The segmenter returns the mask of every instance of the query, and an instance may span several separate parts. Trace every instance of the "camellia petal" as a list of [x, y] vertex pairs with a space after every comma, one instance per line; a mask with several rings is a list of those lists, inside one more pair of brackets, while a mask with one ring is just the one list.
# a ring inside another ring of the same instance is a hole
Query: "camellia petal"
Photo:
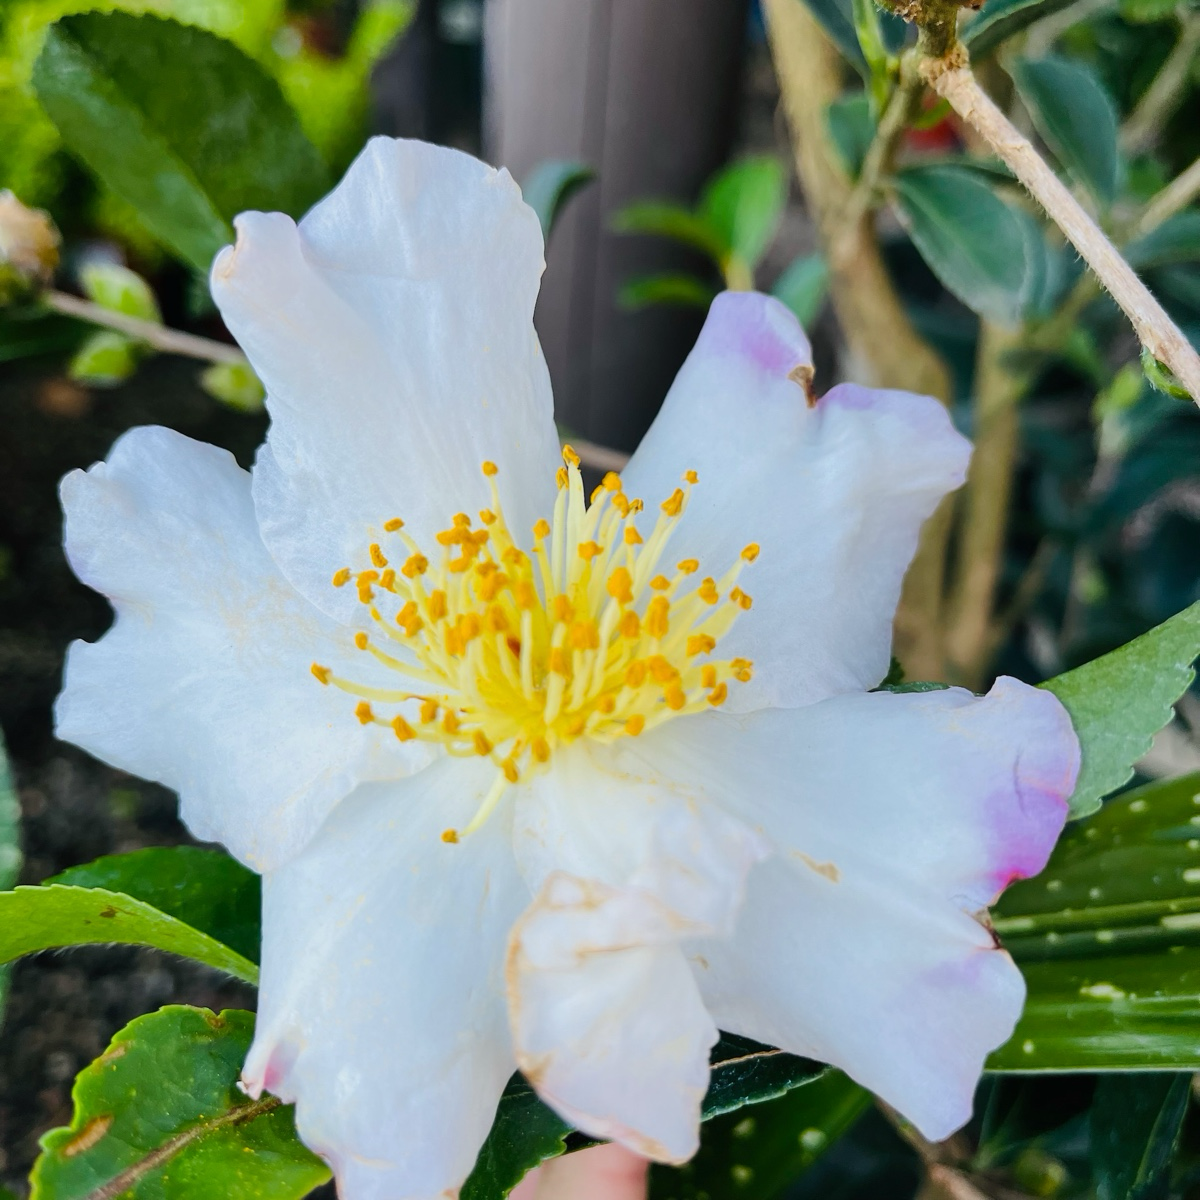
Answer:
[[1051, 694], [1002, 678], [985, 698], [957, 689], [905, 694], [877, 693], [837, 697], [811, 707], [734, 717], [714, 716], [668, 727], [659, 739], [622, 747], [622, 759], [641, 774], [651, 761], [663, 777], [708, 789], [710, 796], [762, 830], [777, 849], [775, 859], [752, 873], [746, 905], [732, 939], [704, 941], [695, 960], [704, 995], [721, 1027], [836, 1064], [889, 1101], [931, 1137], [942, 1138], [965, 1121], [985, 1055], [1008, 1037], [1025, 996], [1019, 971], [970, 913], [980, 909], [1012, 880], [1041, 870], [1061, 829], [1079, 764], [1079, 749], [1064, 709]]
[[755, 606], [722, 642], [722, 652], [755, 662], [754, 682], [730, 694], [730, 710], [796, 706], [877, 685], [889, 667], [892, 622], [904, 573], [915, 551], [920, 527], [944, 494], [962, 484], [970, 446], [954, 429], [944, 408], [932, 398], [841, 384], [810, 406], [804, 385], [811, 376], [809, 343], [791, 313], [778, 301], [756, 293], [726, 292], [715, 299], [700, 338], [669, 392], [662, 410], [622, 477], [629, 495], [650, 498], [663, 493], [687, 469], [699, 477], [672, 545], [705, 564], [730, 562], [749, 544], [758, 554], [740, 582]]
[[477, 512], [491, 499], [479, 465], [486, 460], [500, 467], [496, 481], [513, 528], [525, 533], [552, 508], [557, 447], [548, 375], [531, 321], [543, 262], [540, 226], [509, 176], [459, 152], [420, 143], [378, 138], [368, 144], [337, 188], [297, 225], [281, 214], [246, 213], [237, 219], [238, 243], [217, 256], [212, 273], [212, 295], [265, 385], [272, 426], [254, 471], [254, 494], [264, 540], [286, 576], [315, 603], [339, 617], [353, 611], [353, 596], [329, 588], [330, 575], [342, 567], [367, 568], [366, 546], [381, 539], [382, 523], [400, 517], [424, 543], [457, 511]]
[[78, 577], [108, 597], [116, 610], [116, 624], [97, 643], [73, 643], [56, 709], [56, 733], [121, 768], [164, 783], [181, 793], [182, 816], [197, 837], [220, 842], [258, 871], [273, 867], [301, 849], [331, 808], [363, 778], [403, 774], [429, 760], [428, 749], [384, 742], [355, 723], [347, 697], [318, 687], [309, 666], [317, 655], [336, 665], [354, 653], [347, 632], [328, 620], [282, 578], [257, 534], [248, 476], [227, 452], [159, 427], [133, 429], [116, 443], [107, 461], [67, 476], [62, 483], [67, 555]]
[[[515, 802], [516, 852], [526, 879], [540, 894], [513, 931], [508, 964], [509, 1003], [519, 1064], [547, 1101], [592, 1136], [610, 1138], [658, 1161], [682, 1161], [696, 1151], [700, 1107], [708, 1080], [708, 1052], [718, 1036], [679, 948], [686, 938], [730, 933], [750, 868], [768, 851], [762, 838], [706, 800], [701, 792], [618, 768], [609, 747], [580, 745], [561, 754], [551, 770], [520, 790]], [[665, 729], [645, 736], [650, 743], [665, 736]]]
[[338, 1178], [339, 1194], [354, 1200], [429, 1200], [454, 1192], [470, 1173], [514, 1064], [507, 1025], [502, 972], [506, 934], [530, 896], [512, 861], [508, 823], [499, 818], [461, 844], [446, 844], [439, 835], [446, 822], [466, 818], [491, 780], [480, 764], [446, 759], [403, 783], [366, 785], [344, 800], [303, 854], [264, 880], [264, 954], [258, 1025], [243, 1077], [251, 1095], [266, 1090], [297, 1104], [297, 1128], [307, 1144], [328, 1158]]

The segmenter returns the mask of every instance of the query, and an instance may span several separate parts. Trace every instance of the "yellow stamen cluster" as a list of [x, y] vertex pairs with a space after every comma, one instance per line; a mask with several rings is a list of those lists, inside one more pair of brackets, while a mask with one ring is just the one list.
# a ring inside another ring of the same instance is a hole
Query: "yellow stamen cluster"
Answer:
[[[370, 614], [376, 633], [356, 632], [355, 645], [402, 678], [401, 687], [371, 687], [337, 677], [326, 666], [312, 664], [315, 679], [359, 697], [353, 713], [361, 723], [388, 726], [402, 743], [416, 738], [438, 743], [453, 755], [488, 757], [497, 767], [496, 781], [463, 835], [484, 822], [506, 788], [548, 761], [556, 747], [586, 736], [602, 742], [641, 734], [679, 715], [721, 705], [727, 699], [729, 681], [748, 682], [753, 666], [747, 659], [712, 659], [717, 643], [752, 600], [736, 583], [742, 569], [759, 554], [751, 543], [720, 577], [702, 577], [697, 558], [682, 559], [671, 571], [661, 569], [669, 540], [686, 507], [695, 471], [663, 502], [652, 531], [644, 539], [635, 525], [643, 502], [625, 497], [620, 477], [611, 471], [586, 501], [576, 452], [565, 446], [552, 519], [535, 523], [531, 553], [518, 547], [505, 521], [491, 461], [481, 466], [492, 492], [492, 506], [479, 514], [479, 527], [463, 512], [435, 537], [441, 551], [436, 567], [395, 517], [382, 526], [393, 540], [367, 547], [371, 567], [355, 572], [343, 567], [332, 576], [333, 587], [352, 585]], [[372, 704], [402, 707], [403, 713], [379, 715]], [[447, 829], [443, 840], [458, 841], [459, 832]]]

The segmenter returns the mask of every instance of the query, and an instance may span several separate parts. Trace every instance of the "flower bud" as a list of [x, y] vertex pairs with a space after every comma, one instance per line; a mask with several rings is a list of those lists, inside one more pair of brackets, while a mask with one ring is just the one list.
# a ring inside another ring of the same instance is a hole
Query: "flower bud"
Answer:
[[0, 189], [0, 306], [27, 298], [48, 284], [58, 263], [60, 236], [49, 216], [43, 211], [30, 208], [21, 203], [11, 191]]

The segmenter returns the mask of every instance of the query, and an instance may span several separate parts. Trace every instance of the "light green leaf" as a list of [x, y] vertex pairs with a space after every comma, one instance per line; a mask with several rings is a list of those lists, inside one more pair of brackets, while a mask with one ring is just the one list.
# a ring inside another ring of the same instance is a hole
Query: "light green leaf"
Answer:
[[1010, 72], [1039, 132], [1063, 165], [1077, 181], [1087, 187], [1099, 204], [1106, 208], [1114, 201], [1117, 188], [1119, 164], [1117, 147], [1118, 125], [1115, 105], [1095, 73], [1082, 62], [1055, 56], [1034, 59], [1014, 58], [1009, 65]]
[[816, 318], [824, 303], [829, 283], [829, 270], [824, 258], [820, 253], [798, 256], [780, 276], [771, 293], [788, 306], [802, 326], [809, 327]]
[[979, 314], [1006, 325], [1016, 323], [1036, 286], [1037, 271], [1029, 265], [1027, 232], [1020, 217], [978, 173], [951, 165], [912, 167], [896, 174], [893, 181], [905, 225], [923, 258], [948, 290]]
[[[0, 732], [0, 888], [8, 889], [17, 881], [22, 863], [22, 856], [20, 848], [20, 807], [10, 769], [3, 737]], [[6, 1004], [9, 981], [9, 967], [0, 965], [0, 1023], [2, 1023]]]
[[137, 899], [215, 939], [252, 962], [258, 962], [261, 937], [261, 878], [222, 851], [186, 846], [142, 849], [123, 854], [108, 856], [69, 869], [44, 881], [42, 886], [53, 885], [103, 889]]
[[[471, 1174], [462, 1189], [462, 1200], [501, 1200], [534, 1167], [565, 1152], [570, 1126], [542, 1104], [522, 1078], [514, 1076], [499, 1102], [496, 1119]], [[779, 1097], [817, 1077], [826, 1069], [821, 1066], [740, 1037], [725, 1034], [713, 1051], [710, 1085], [701, 1110], [704, 1122], [747, 1105]]]
[[70, 150], [107, 186], [136, 210], [150, 232], [184, 260], [206, 272], [216, 251], [232, 239], [231, 217], [246, 209], [279, 209], [298, 215], [328, 187], [325, 167], [272, 78], [233, 44], [197, 28], [154, 17], [114, 13], [87, 13], [63, 18], [50, 28], [33, 74], [38, 97]]
[[251, 366], [247, 363], [214, 363], [200, 374], [200, 385], [210, 396], [236, 411], [247, 413], [262, 412], [265, 399], [265, 388]]
[[238, 1090], [238, 1077], [253, 1036], [254, 1014], [231, 1009], [220, 1013], [184, 1006], [170, 1006], [136, 1019], [116, 1035], [105, 1053], [77, 1076], [73, 1090], [74, 1111], [71, 1126], [47, 1132], [31, 1178], [31, 1200], [97, 1200], [98, 1196], [135, 1200], [179, 1200], [206, 1197], [254, 1197], [258, 1200], [297, 1200], [330, 1178], [328, 1167], [297, 1140], [291, 1109], [269, 1095], [252, 1102]]
[[964, 24], [960, 32], [961, 39], [969, 51], [973, 61], [980, 61], [1010, 38], [1032, 24], [1069, 6], [1075, 0], [987, 0], [980, 11]]
[[80, 272], [80, 282], [86, 296], [104, 308], [140, 319], [161, 324], [162, 318], [157, 300], [147, 281], [131, 269], [114, 263], [95, 262], [85, 265]]
[[666, 237], [690, 246], [704, 254], [720, 267], [729, 249], [720, 232], [704, 219], [683, 206], [665, 202], [640, 202], [628, 205], [613, 216], [612, 226], [616, 232]]
[[1122, 254], [1135, 269], [1141, 270], [1176, 263], [1200, 260], [1200, 209], [1189, 209], [1175, 214], [1153, 230], [1129, 243], [1123, 249]]
[[657, 304], [708, 308], [717, 293], [717, 289], [709, 283], [687, 274], [670, 272], [640, 277], [621, 285], [618, 295], [618, 303], [625, 308], [634, 310]]
[[550, 159], [540, 163], [532, 169], [521, 184], [523, 199], [533, 208], [539, 219], [544, 240], [548, 242], [554, 225], [569, 199], [594, 178], [594, 170], [579, 161]]
[[1131, 779], [1134, 764], [1149, 751], [1154, 735], [1171, 720], [1174, 704], [1196, 677], [1192, 665], [1200, 652], [1200, 601], [1182, 612], [1119, 649], [1040, 685], [1057, 696], [1069, 712], [1082, 748], [1082, 768], [1069, 805], [1072, 817], [1084, 816], [1099, 807], [1101, 799]]
[[0, 894], [0, 964], [43, 950], [87, 944], [133, 944], [147, 946], [190, 958], [256, 986], [259, 973], [254, 963], [208, 935], [134, 897], [98, 888], [51, 885], [35, 887], [20, 887]]
[[698, 217], [715, 232], [727, 255], [736, 260], [752, 273], [775, 235], [786, 200], [786, 173], [779, 160], [771, 156], [754, 156], [736, 162], [722, 170], [706, 187], [697, 207]]
[[86, 385], [96, 387], [114, 387], [125, 381], [135, 372], [140, 357], [139, 344], [122, 333], [111, 330], [99, 330], [86, 338], [69, 362], [67, 371], [70, 378]]
[[861, 171], [866, 154], [875, 134], [876, 126], [869, 99], [864, 92], [854, 92], [842, 96], [829, 103], [825, 113], [826, 124], [835, 148], [851, 178], [857, 178]]
[[679, 1168], [656, 1166], [651, 1171], [650, 1199], [657, 1200], [741, 1200], [750, 1195], [756, 1200], [775, 1200], [861, 1117], [873, 1102], [870, 1093], [831, 1067], [780, 1097], [717, 1118], [703, 1126], [700, 1150], [693, 1160]]
[[1188, 1105], [1192, 1081], [1191, 1072], [1108, 1075], [1099, 1079], [1090, 1112], [1092, 1165], [1096, 1180], [1096, 1200], [1166, 1200], [1171, 1168]]
[[1041, 875], [1009, 887], [991, 913], [995, 931], [1020, 965], [1029, 989], [1026, 1007], [1012, 1039], [990, 1057], [988, 1069], [1010, 1071], [1200, 1070], [1200, 1006], [1200, 773], [1177, 780], [1157, 782], [1117, 797], [1088, 819], [1068, 827]]

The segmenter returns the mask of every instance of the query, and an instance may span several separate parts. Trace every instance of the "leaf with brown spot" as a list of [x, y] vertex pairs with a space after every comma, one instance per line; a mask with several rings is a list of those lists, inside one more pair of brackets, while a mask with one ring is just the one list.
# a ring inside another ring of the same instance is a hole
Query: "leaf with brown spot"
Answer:
[[77, 1076], [73, 1091], [74, 1113], [71, 1126], [47, 1132], [31, 1180], [31, 1200], [159, 1200], [169, 1197], [254, 1197], [258, 1200], [297, 1200], [329, 1178], [328, 1167], [297, 1140], [290, 1109], [271, 1095], [251, 1102], [238, 1089], [239, 1073], [253, 1036], [254, 1014], [235, 1010], [220, 1013], [184, 1006], [170, 1006], [133, 1021], [115, 1037], [108, 1050]]

